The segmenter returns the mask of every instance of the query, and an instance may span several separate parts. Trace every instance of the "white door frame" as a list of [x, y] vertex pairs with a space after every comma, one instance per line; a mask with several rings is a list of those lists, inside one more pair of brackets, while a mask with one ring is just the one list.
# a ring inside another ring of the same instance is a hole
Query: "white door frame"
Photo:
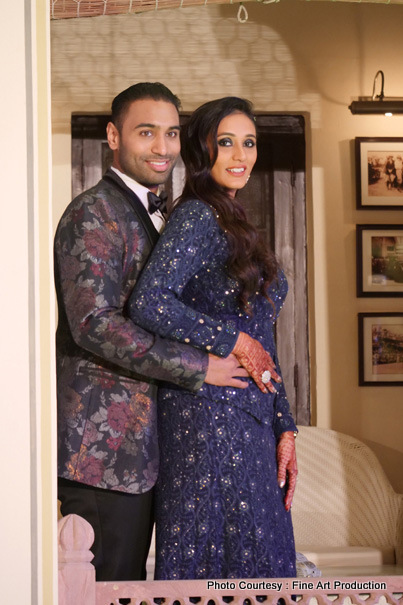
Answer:
[[2, 217], [0, 221], [0, 280], [1, 285], [0, 308], [1, 334], [0, 340], [1, 388], [0, 458], [2, 463], [2, 496], [0, 504], [2, 547], [0, 557], [3, 601], [47, 605], [57, 603], [56, 476], [54, 369], [54, 328], [55, 306], [52, 278], [52, 240], [50, 183], [51, 173], [50, 110], [50, 43], [49, 4], [47, 0], [26, 0], [8, 4], [3, 13], [4, 18], [0, 40], [0, 69], [2, 88], [0, 99], [0, 113], [2, 140], [0, 163], [2, 178]]

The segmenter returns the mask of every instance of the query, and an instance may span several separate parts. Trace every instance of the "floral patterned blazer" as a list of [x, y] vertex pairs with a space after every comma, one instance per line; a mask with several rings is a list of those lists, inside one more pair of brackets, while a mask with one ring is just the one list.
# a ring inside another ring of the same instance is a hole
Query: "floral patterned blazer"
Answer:
[[134, 324], [127, 315], [128, 300], [141, 270], [158, 238], [158, 234], [141, 202], [113, 171], [108, 171], [96, 186], [80, 195], [68, 206], [59, 223], [55, 238], [55, 282], [58, 302], [59, 318], [56, 338], [58, 418], [58, 476], [95, 486], [131, 493], [143, 493], [155, 484], [158, 470], [158, 449], [156, 429], [156, 402], [157, 380], [168, 381], [195, 392], [202, 386], [207, 368], [207, 355], [189, 346], [155, 336]]

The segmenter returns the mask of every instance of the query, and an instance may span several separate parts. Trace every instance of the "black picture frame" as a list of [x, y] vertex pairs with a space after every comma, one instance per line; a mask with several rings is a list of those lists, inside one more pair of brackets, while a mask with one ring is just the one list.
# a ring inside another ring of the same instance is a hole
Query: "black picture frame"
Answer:
[[[355, 143], [356, 189], [356, 209], [394, 210], [403, 208], [403, 137], [356, 137]], [[390, 162], [390, 169], [387, 167]], [[392, 161], [394, 167], [392, 171]]]
[[378, 313], [358, 313], [359, 353], [359, 386], [403, 386], [403, 313], [376, 312]]
[[356, 227], [357, 297], [403, 297], [403, 225], [383, 224], [360, 224]]

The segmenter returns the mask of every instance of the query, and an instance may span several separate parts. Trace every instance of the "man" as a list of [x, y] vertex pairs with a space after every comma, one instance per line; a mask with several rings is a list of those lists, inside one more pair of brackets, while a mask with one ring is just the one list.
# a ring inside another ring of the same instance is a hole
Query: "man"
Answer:
[[112, 116], [107, 128], [108, 143], [113, 151], [113, 164], [98, 184], [72, 201], [61, 218], [55, 237], [55, 279], [59, 311], [57, 338], [58, 418], [58, 459], [59, 493], [62, 514], [76, 513], [87, 519], [95, 530], [95, 540], [93, 549], [97, 580], [142, 580], [147, 576], [145, 567], [152, 530], [152, 490], [158, 474], [158, 451], [156, 429], [156, 393], [158, 380], [166, 380], [196, 392], [204, 382], [243, 388], [247, 385], [239, 378], [247, 375], [233, 356], [219, 359], [178, 343], [163, 340], [134, 325], [127, 315], [127, 302], [138, 276], [158, 238], [158, 231], [164, 220], [158, 208], [157, 190], [169, 177], [180, 151], [178, 98], [160, 83], [139, 83], [120, 93], [112, 102]]

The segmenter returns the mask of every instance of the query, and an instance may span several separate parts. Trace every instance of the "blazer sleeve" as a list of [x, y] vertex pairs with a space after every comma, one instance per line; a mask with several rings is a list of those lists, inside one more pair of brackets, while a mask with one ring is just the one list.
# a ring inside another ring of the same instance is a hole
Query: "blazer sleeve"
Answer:
[[215, 251], [211, 244], [214, 238], [214, 231], [220, 229], [211, 208], [201, 201], [191, 200], [180, 205], [171, 216], [152, 254], [137, 283], [129, 302], [129, 314], [135, 322], [161, 336], [185, 342], [225, 358], [232, 351], [239, 333], [236, 329], [203, 313], [197, 311], [182, 302], [180, 296], [190, 279], [197, 278], [197, 273], [206, 266]]
[[[59, 306], [59, 325], [65, 326], [65, 348], [70, 338], [78, 346], [96, 357], [100, 363], [104, 360], [144, 377], [172, 382], [188, 389], [198, 391], [204, 380], [208, 363], [207, 355], [188, 346], [163, 339], [134, 324], [127, 314], [127, 297], [123, 293], [124, 289], [128, 290], [128, 264], [132, 267], [130, 275], [134, 282], [142, 263], [142, 254], [145, 246], [144, 233], [130, 211], [118, 213], [115, 208], [125, 206], [121, 199], [114, 206], [105, 194], [100, 193], [80, 197], [71, 204], [59, 223], [55, 238], [55, 280]], [[129, 258], [128, 247], [136, 252]], [[127, 222], [130, 215], [130, 229]]]

